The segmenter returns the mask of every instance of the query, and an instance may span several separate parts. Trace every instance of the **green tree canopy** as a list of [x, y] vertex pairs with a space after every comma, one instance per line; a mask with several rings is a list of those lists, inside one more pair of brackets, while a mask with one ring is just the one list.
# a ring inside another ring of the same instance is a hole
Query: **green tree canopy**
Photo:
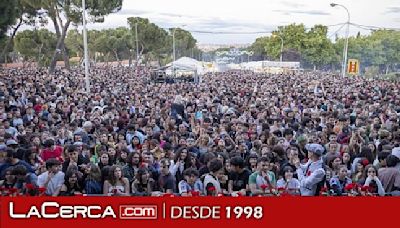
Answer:
[[51, 54], [55, 47], [57, 42], [57, 38], [55, 34], [46, 29], [42, 29], [38, 30], [25, 30], [16, 34], [14, 42], [15, 48], [23, 57], [25, 61], [29, 60], [32, 61], [34, 60], [40, 64], [38, 65], [49, 65], [51, 58]]

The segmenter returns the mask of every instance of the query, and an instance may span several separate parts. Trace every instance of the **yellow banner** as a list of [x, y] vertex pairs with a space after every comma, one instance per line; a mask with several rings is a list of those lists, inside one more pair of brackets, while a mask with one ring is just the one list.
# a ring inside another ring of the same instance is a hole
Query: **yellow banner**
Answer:
[[359, 74], [359, 61], [356, 59], [349, 59], [348, 62], [347, 69], [347, 73], [350, 74], [354, 75]]

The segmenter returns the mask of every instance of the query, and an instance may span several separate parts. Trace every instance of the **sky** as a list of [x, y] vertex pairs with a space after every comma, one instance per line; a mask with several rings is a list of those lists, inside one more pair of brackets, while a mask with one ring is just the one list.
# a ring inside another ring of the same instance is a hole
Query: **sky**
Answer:
[[[242, 44], [254, 42], [257, 37], [268, 35], [279, 26], [295, 23], [303, 23], [308, 28], [316, 24], [331, 25], [347, 22], [347, 14], [345, 9], [341, 7], [331, 7], [330, 4], [333, 0], [218, 0], [149, 0], [142, 1], [136, 0], [124, 0], [122, 10], [117, 13], [106, 16], [104, 23], [88, 24], [88, 28], [94, 29], [109, 28], [128, 25], [126, 18], [131, 17], [145, 17], [162, 28], [179, 27], [190, 31], [200, 44]], [[346, 6], [350, 13], [350, 22], [358, 24], [400, 29], [400, 0], [334, 0], [334, 2]], [[332, 38], [337, 32], [339, 36], [344, 36], [344, 28], [337, 31], [342, 25], [329, 26], [328, 36]], [[350, 35], [354, 35], [359, 31], [363, 34], [367, 34], [371, 31], [350, 26]], [[249, 34], [220, 34], [198, 33], [203, 32], [226, 33], [251, 33]]]

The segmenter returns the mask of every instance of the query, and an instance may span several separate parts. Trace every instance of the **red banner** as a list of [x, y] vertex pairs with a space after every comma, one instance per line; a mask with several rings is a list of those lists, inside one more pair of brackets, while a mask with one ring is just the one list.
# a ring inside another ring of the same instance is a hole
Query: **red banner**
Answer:
[[197, 227], [225, 227], [229, 224], [229, 228], [249, 226], [267, 226], [320, 228], [326, 225], [337, 225], [341, 227], [390, 227], [397, 222], [400, 198], [390, 197], [385, 198], [373, 197], [254, 197], [194, 197], [188, 198], [180, 197], [55, 197], [1, 197], [1, 215], [0, 228], [33, 227], [47, 228], [78, 227], [90, 226], [98, 228], [105, 227], [109, 228], [117, 225], [123, 227], [165, 227], [170, 225], [176, 227], [184, 226], [192, 228]]

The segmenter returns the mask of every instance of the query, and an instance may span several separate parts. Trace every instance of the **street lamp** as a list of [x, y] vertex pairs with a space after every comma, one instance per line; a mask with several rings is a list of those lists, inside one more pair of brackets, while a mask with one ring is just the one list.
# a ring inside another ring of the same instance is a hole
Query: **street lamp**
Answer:
[[[174, 28], [172, 35], [173, 35], [173, 59], [172, 68], [173, 74], [173, 78], [175, 78], [175, 70], [174, 66], [176, 58], [175, 42], [175, 32], [177, 28]], [[184, 27], [187, 25], [182, 25], [182, 27]]]
[[138, 42], [138, 23], [135, 23], [135, 35], [136, 51], [136, 68], [138, 74], [139, 59], [139, 55]]
[[283, 38], [279, 35], [273, 34], [272, 37], [279, 37], [281, 40], [281, 45], [280, 58], [280, 62], [282, 62], [282, 58], [283, 48]]
[[84, 52], [84, 61], [85, 73], [85, 77], [86, 91], [89, 96], [90, 90], [89, 71], [88, 49], [87, 39], [86, 20], [86, 7], [85, 0], [82, 1], [82, 5], [83, 13], [82, 11], [83, 25], [83, 34]]
[[346, 38], [346, 41], [344, 45], [343, 54], [342, 72], [342, 77], [345, 77], [346, 73], [347, 60], [348, 50], [348, 42], [349, 32], [350, 18], [350, 14], [348, 10], [344, 5], [333, 3], [331, 3], [330, 6], [333, 7], [338, 6], [344, 8], [346, 11], [348, 16], [347, 21], [347, 26], [345, 34]]

